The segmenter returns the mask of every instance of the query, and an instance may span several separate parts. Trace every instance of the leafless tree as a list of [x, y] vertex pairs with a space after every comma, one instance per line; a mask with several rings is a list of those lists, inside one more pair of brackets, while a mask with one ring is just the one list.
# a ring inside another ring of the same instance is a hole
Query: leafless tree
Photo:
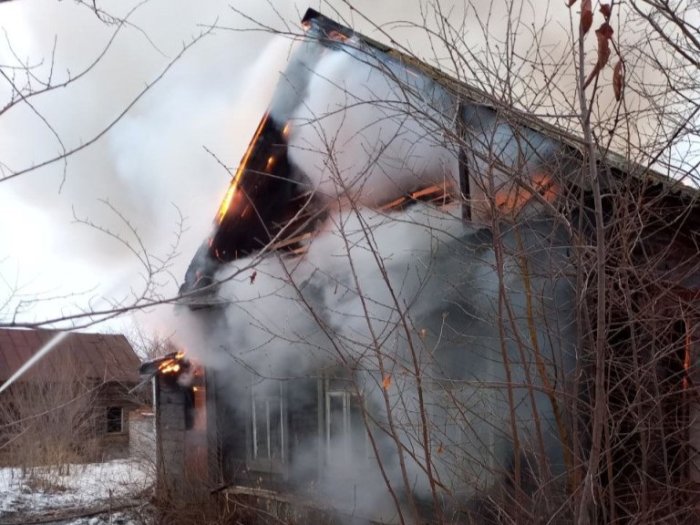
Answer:
[[40, 467], [36, 471], [39, 476], [46, 474], [50, 477], [63, 474], [73, 463], [94, 459], [97, 451], [95, 439], [99, 434], [95, 432], [100, 421], [95, 402], [96, 396], [102, 384], [98, 381], [92, 383], [76, 374], [80, 367], [71, 359], [66, 359], [57, 370], [54, 381], [46, 381], [45, 377], [33, 375], [27, 380], [20, 382], [4, 393], [0, 417], [0, 426], [3, 438], [0, 448], [5, 464], [21, 467], [28, 475], [32, 475], [35, 467]]
[[[108, 292], [108, 296], [97, 296], [89, 290], [73, 290], [57, 294], [30, 291], [17, 279], [11, 279], [6, 275], [0, 276], [0, 326], [25, 328], [40, 327], [83, 328], [137, 310], [169, 302], [173, 299], [173, 291], [164, 292], [168, 285], [178, 281], [169, 272], [178, 253], [181, 237], [186, 229], [185, 218], [175, 206], [171, 244], [160, 254], [151, 246], [147, 246], [130, 217], [106, 198], [103, 205], [117, 222], [116, 226], [107, 226], [97, 220], [74, 211], [74, 223], [99, 231], [114, 242], [116, 247], [125, 249], [132, 254], [140, 269], [129, 289]], [[61, 166], [61, 189], [70, 173], [70, 162], [79, 153], [92, 147], [104, 138], [159, 83], [190, 49], [211, 34], [213, 28], [205, 27], [170, 58], [158, 73], [154, 76], [99, 129], [76, 143], [68, 143], [41, 109], [45, 99], [49, 99], [52, 93], [72, 89], [82, 80], [98, 73], [98, 68], [125, 32], [130, 30], [144, 33], [146, 40], [155, 46], [141, 28], [132, 22], [134, 15], [146, 2], [139, 3], [122, 16], [113, 15], [92, 2], [77, 2], [85, 8], [93, 12], [102, 23], [111, 28], [111, 35], [104, 46], [96, 50], [91, 61], [78, 72], [61, 71], [56, 61], [59, 41], [55, 40], [50, 56], [38, 61], [31, 61], [15, 49], [9, 35], [5, 35], [5, 43], [10, 55], [8, 62], [0, 65], [0, 80], [4, 85], [3, 91], [5, 99], [0, 102], [0, 118], [12, 118], [16, 112], [25, 111], [32, 118], [37, 119], [53, 137], [58, 153], [24, 166], [11, 166], [0, 157], [0, 184], [8, 184], [19, 177], [30, 178], [35, 171], [57, 165]], [[35, 319], [26, 314], [39, 304], [60, 304], [74, 304], [47, 318]]]

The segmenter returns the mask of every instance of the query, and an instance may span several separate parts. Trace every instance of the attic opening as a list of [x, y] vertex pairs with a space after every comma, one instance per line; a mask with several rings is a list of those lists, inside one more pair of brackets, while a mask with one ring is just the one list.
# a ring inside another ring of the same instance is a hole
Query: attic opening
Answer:
[[278, 124], [266, 113], [260, 123], [220, 206], [215, 219], [216, 228], [208, 241], [210, 255], [219, 262], [229, 262], [267, 248], [271, 250], [293, 251], [299, 249], [305, 233], [311, 230], [319, 211], [303, 174], [290, 164], [287, 153], [287, 140], [290, 123]]

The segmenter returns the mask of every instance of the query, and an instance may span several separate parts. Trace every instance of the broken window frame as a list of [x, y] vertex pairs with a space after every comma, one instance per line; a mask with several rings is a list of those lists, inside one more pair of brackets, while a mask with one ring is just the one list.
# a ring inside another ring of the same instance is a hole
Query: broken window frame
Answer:
[[[361, 392], [355, 391], [349, 381], [337, 381], [326, 377], [323, 381], [323, 421], [321, 431], [321, 439], [324, 445], [324, 456], [325, 464], [330, 467], [344, 467], [350, 464], [356, 464], [360, 458], [355, 453], [355, 445], [359, 445], [360, 457], [369, 464], [371, 453], [369, 440], [362, 415], [366, 408]], [[343, 443], [333, 443], [334, 439], [332, 438], [333, 412], [331, 408], [331, 402], [333, 398], [340, 399], [342, 404], [340, 425]], [[360, 417], [353, 420], [352, 415], [353, 406], [359, 408]], [[362, 436], [360, 444], [354, 443], [359, 436]]]
[[[286, 464], [288, 455], [287, 446], [287, 414], [286, 385], [280, 381], [264, 381], [257, 378], [251, 383], [249, 391], [250, 395], [247, 439], [248, 443], [247, 450], [248, 467], [254, 470], [274, 472], [283, 472]], [[265, 446], [261, 448], [258, 434], [260, 430], [259, 423], [262, 419], [265, 423], [263, 427], [265, 435], [263, 441]], [[265, 407], [264, 411], [259, 410], [261, 404]], [[273, 421], [272, 415], [275, 419], [279, 416], [279, 421]]]

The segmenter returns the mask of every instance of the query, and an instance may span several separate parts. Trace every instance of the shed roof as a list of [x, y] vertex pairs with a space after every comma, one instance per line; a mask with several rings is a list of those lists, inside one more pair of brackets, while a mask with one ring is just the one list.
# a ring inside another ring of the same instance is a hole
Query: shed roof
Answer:
[[[119, 334], [99, 334], [71, 332], [50, 352], [23, 375], [20, 381], [37, 381], [56, 380], [66, 377], [138, 383], [139, 379], [138, 371], [140, 361], [132, 347], [124, 336]], [[5, 381], [46, 344], [63, 332], [51, 330], [0, 329], [0, 383]]]

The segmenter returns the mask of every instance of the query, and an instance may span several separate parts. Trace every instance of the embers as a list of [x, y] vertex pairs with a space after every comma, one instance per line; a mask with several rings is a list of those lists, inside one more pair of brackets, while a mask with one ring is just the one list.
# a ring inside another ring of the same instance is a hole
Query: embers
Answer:
[[417, 202], [424, 202], [429, 203], [439, 208], [446, 206], [454, 202], [454, 189], [452, 184], [446, 181], [441, 184], [436, 184], [417, 190], [393, 200], [380, 206], [379, 209], [385, 212], [402, 210]]

